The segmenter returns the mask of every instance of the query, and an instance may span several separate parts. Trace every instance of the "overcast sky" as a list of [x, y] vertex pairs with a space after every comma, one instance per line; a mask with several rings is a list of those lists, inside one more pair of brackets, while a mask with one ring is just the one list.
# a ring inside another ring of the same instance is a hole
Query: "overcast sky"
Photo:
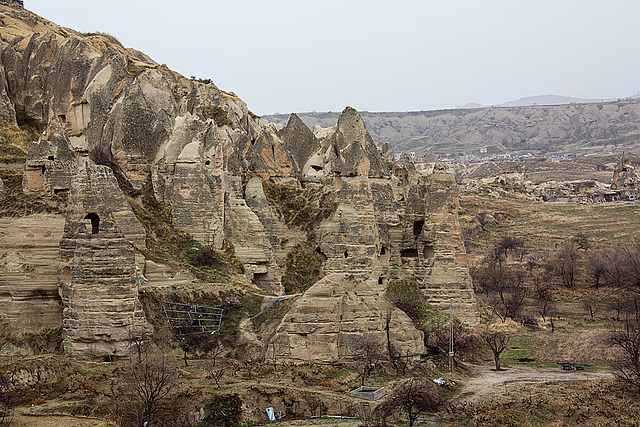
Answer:
[[364, 111], [396, 111], [450, 108], [472, 102], [493, 105], [527, 96], [552, 94], [584, 98], [615, 98], [633, 95], [640, 89], [640, 58], [638, 47], [640, 40], [640, 0], [317, 0], [204, 0], [182, 1], [118, 0], [24, 0], [26, 8], [61, 25], [85, 32], [102, 31], [114, 35], [127, 47], [133, 47], [186, 76], [212, 79], [220, 89], [236, 92], [256, 114], [320, 111], [341, 111], [347, 104]]

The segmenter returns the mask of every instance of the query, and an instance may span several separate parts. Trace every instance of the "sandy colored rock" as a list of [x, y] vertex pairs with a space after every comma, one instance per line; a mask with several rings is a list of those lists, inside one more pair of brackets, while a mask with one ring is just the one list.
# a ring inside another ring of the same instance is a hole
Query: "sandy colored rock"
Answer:
[[64, 307], [63, 316], [63, 344], [65, 352], [79, 358], [89, 358], [126, 357], [130, 341], [143, 333], [146, 326], [143, 312], [138, 296], [139, 273], [136, 268], [134, 247], [116, 221], [116, 216], [122, 205], [112, 205], [108, 194], [114, 192], [115, 179], [108, 167], [95, 166], [85, 161], [80, 164], [79, 173], [72, 182], [64, 233], [60, 245], [60, 262], [58, 272], [60, 291]]
[[53, 329], [60, 327], [62, 320], [62, 304], [58, 294], [57, 271], [60, 240], [63, 234], [65, 221], [63, 215], [50, 215], [41, 214], [18, 218], [0, 218], [0, 311], [7, 319], [16, 332], [38, 332], [44, 328]]
[[331, 274], [320, 280], [295, 302], [278, 327], [276, 337], [283, 342], [288, 351], [284, 357], [292, 362], [341, 363], [357, 360], [358, 340], [363, 334], [370, 334], [378, 340], [385, 351], [387, 347], [387, 337], [386, 324], [389, 316], [389, 340], [396, 349], [410, 357], [418, 357], [423, 351], [423, 333], [414, 328], [410, 319], [401, 311], [390, 307], [384, 299], [376, 292], [371, 284], [348, 274]]

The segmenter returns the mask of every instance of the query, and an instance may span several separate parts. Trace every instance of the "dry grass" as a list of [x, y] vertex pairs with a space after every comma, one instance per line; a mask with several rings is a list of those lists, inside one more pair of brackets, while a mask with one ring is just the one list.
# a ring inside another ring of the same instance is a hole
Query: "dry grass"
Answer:
[[565, 240], [579, 233], [584, 233], [596, 241], [615, 240], [630, 240], [636, 237], [640, 224], [640, 202], [622, 202], [591, 204], [564, 203], [560, 202], [539, 202], [515, 198], [503, 198], [499, 199], [475, 194], [463, 193], [460, 197], [461, 213], [460, 222], [463, 227], [475, 224], [475, 215], [481, 212], [489, 212], [498, 222], [474, 242], [482, 248], [487, 248], [494, 244], [499, 238], [506, 234], [524, 238], [528, 247], [532, 249], [551, 249]]

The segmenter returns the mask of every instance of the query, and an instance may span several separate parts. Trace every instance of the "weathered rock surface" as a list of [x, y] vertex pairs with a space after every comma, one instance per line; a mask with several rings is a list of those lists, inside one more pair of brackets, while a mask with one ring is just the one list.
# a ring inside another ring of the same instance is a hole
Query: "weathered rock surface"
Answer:
[[115, 178], [108, 167], [92, 165], [86, 160], [81, 162], [79, 170], [71, 185], [64, 234], [60, 243], [60, 261], [58, 272], [60, 291], [64, 307], [63, 316], [63, 345], [66, 352], [80, 358], [125, 357], [128, 353], [130, 341], [142, 335], [145, 327], [144, 314], [138, 298], [138, 274], [136, 270], [134, 247], [116, 221], [121, 206], [111, 204], [110, 195], [117, 187]]
[[282, 343], [285, 358], [292, 362], [341, 363], [358, 360], [358, 340], [365, 334], [369, 334], [380, 344], [382, 353], [388, 352], [388, 342], [409, 358], [419, 357], [423, 352], [423, 333], [414, 328], [412, 323], [405, 313], [388, 305], [384, 299], [375, 290], [375, 282], [369, 283], [348, 274], [331, 274], [322, 279], [305, 292], [294, 304], [291, 310], [287, 313], [278, 327], [275, 339]]
[[68, 138], [60, 133], [59, 123], [54, 119], [50, 133], [31, 145], [27, 158], [23, 182], [25, 192], [33, 194], [45, 194], [49, 196], [63, 192], [68, 192], [73, 177], [77, 170], [77, 156]]
[[[44, 198], [69, 193], [64, 233], [60, 241], [59, 283], [64, 307], [62, 325], [65, 351], [81, 357], [124, 355], [128, 342], [146, 327], [138, 298], [136, 263], [155, 285], [178, 285], [192, 279], [178, 276], [180, 270], [145, 259], [149, 218], [140, 213], [140, 200], [154, 196], [169, 213], [173, 227], [188, 233], [202, 245], [220, 249], [227, 239], [244, 268], [245, 280], [276, 296], [283, 294], [282, 280], [288, 255], [301, 247], [322, 266], [310, 270], [332, 275], [309, 290], [299, 302], [302, 311], [307, 297], [322, 302], [322, 311], [341, 308], [345, 322], [334, 316], [331, 321], [338, 332], [315, 335], [317, 342], [329, 342], [319, 353], [318, 361], [349, 360], [353, 335], [367, 331], [385, 337], [388, 310], [381, 296], [391, 281], [414, 278], [433, 305], [444, 306], [454, 296], [457, 317], [472, 325], [478, 320], [457, 215], [456, 189], [452, 173], [438, 167], [418, 171], [407, 156], [396, 166], [391, 146], [377, 147], [357, 110], [346, 107], [334, 128], [312, 131], [295, 115], [283, 129], [250, 113], [245, 104], [231, 92], [222, 91], [211, 82], [188, 79], [155, 62], [143, 54], [124, 47], [110, 35], [79, 33], [60, 27], [28, 12], [0, 5], [0, 15], [5, 25], [0, 31], [0, 78], [4, 72], [6, 84], [0, 87], [0, 116], [15, 118], [17, 112], [49, 127], [28, 153], [23, 182], [24, 191]], [[421, 337], [404, 313], [392, 310], [389, 335], [394, 344], [413, 355], [421, 353]], [[293, 312], [287, 334], [296, 361], [307, 358], [302, 326]], [[284, 197], [275, 203], [265, 192], [267, 186]], [[147, 231], [135, 214], [142, 215]], [[7, 287], [25, 286], [11, 282]]]
[[39, 214], [20, 218], [0, 218], [0, 311], [7, 319], [16, 332], [37, 332], [46, 328], [52, 329], [59, 328], [62, 322], [62, 304], [58, 294], [57, 273], [60, 240], [63, 234], [65, 221], [63, 216]]

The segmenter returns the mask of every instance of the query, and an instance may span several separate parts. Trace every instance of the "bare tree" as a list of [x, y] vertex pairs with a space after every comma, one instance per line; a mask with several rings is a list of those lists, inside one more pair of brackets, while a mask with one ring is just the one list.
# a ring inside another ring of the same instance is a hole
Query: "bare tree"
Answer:
[[211, 343], [208, 360], [207, 369], [209, 377], [214, 380], [217, 388], [220, 388], [220, 381], [224, 375], [225, 371], [223, 367], [217, 365], [217, 359], [221, 356], [224, 351], [224, 347], [219, 339], [214, 339]]
[[607, 269], [609, 264], [609, 260], [606, 251], [600, 249], [596, 250], [592, 250], [587, 253], [585, 265], [588, 277], [592, 280], [594, 288], [598, 288], [601, 285], [607, 274]]
[[533, 279], [534, 294], [537, 301], [538, 311], [544, 322], [550, 311], [553, 301], [551, 287], [548, 282], [548, 276], [544, 274], [536, 274]]
[[640, 238], [631, 243], [619, 246], [616, 254], [618, 271], [617, 273], [619, 282], [618, 284], [636, 293], [640, 293]]
[[291, 349], [288, 340], [285, 336], [281, 335], [273, 335], [267, 344], [267, 355], [271, 360], [274, 366], [274, 371], [277, 371], [277, 367], [278, 359], [283, 357], [290, 353]]
[[514, 267], [507, 267], [504, 263], [504, 257], [499, 253], [493, 251], [483, 258], [481, 264], [472, 270], [472, 275], [475, 285], [484, 290], [487, 295], [490, 292], [496, 292], [501, 300], [504, 304], [504, 292], [508, 289], [519, 285], [523, 282], [524, 273], [520, 268]]
[[514, 254], [519, 255], [516, 253], [524, 248], [524, 240], [520, 238], [512, 236], [504, 236], [495, 244], [494, 251], [507, 257], [510, 251]]
[[482, 338], [484, 341], [490, 348], [493, 353], [494, 357], [495, 366], [496, 372], [501, 370], [500, 360], [500, 356], [503, 351], [507, 348], [509, 340], [509, 335], [504, 332], [495, 330], [491, 331], [487, 330], [482, 334]]
[[565, 242], [557, 252], [551, 261], [550, 270], [554, 272], [561, 280], [564, 286], [568, 288], [573, 288], [576, 283], [581, 255], [572, 242]]
[[140, 425], [151, 424], [158, 409], [162, 401], [172, 394], [178, 383], [178, 378], [175, 366], [163, 352], [153, 352], [147, 351], [139, 361], [131, 360], [126, 370], [128, 389], [141, 404]]
[[354, 357], [362, 364], [361, 369], [362, 369], [361, 384], [363, 387], [366, 378], [374, 369], [378, 361], [385, 357], [384, 350], [385, 346], [382, 340], [372, 333], [365, 333], [356, 337]]
[[572, 242], [576, 244], [578, 250], [579, 249], [586, 250], [590, 249], [591, 245], [590, 238], [587, 234], [583, 233], [579, 233], [572, 237]]
[[442, 404], [443, 399], [434, 383], [426, 378], [421, 378], [413, 377], [403, 383], [392, 392], [389, 398], [379, 405], [376, 409], [384, 419], [396, 411], [400, 410], [408, 417], [409, 427], [412, 427], [419, 416], [425, 412], [432, 411]]
[[624, 330], [613, 331], [611, 335], [611, 343], [622, 350], [622, 356], [617, 366], [618, 370], [618, 377], [623, 381], [637, 389], [640, 393], [640, 325], [636, 322], [630, 323], [628, 322]]
[[591, 322], [595, 321], [594, 317], [596, 313], [600, 310], [602, 301], [600, 295], [595, 295], [591, 293], [589, 294], [583, 295], [580, 301], [582, 307], [587, 313], [590, 317]]

